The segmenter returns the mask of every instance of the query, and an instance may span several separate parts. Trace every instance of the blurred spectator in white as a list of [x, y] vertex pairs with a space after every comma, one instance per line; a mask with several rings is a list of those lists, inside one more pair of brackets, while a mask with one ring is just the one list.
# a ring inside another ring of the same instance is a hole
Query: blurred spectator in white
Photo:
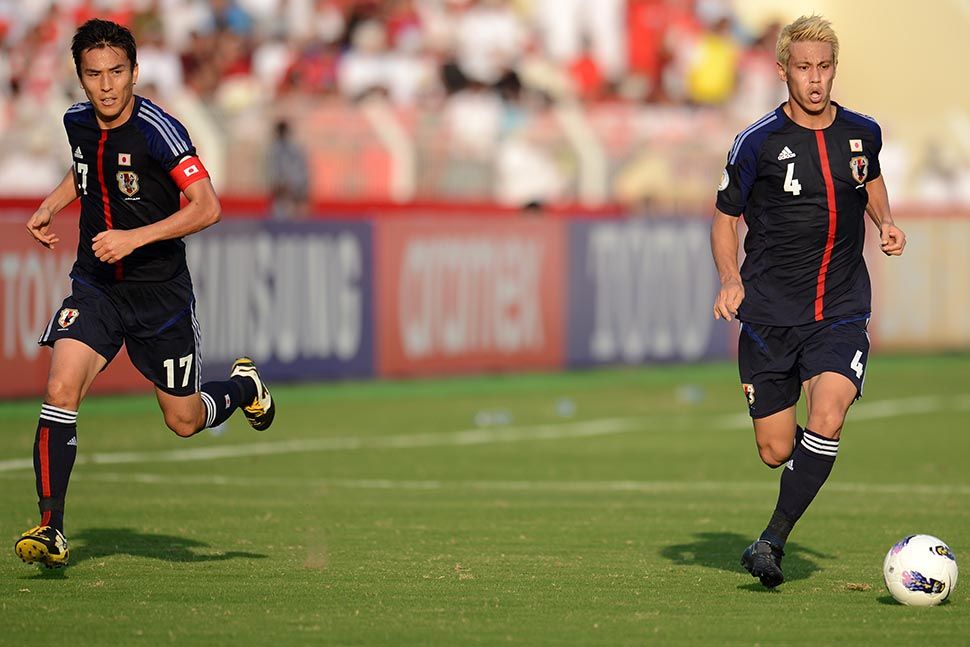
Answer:
[[535, 0], [534, 7], [536, 21], [547, 51], [553, 60], [565, 65], [579, 58], [584, 48], [584, 41], [588, 42], [593, 57], [605, 77], [610, 83], [618, 84], [627, 70], [627, 0]]
[[573, 82], [568, 71], [554, 62], [545, 53], [537, 35], [528, 39], [525, 49], [516, 69], [516, 73], [523, 86], [529, 90], [540, 93], [553, 100], [560, 100], [574, 97], [574, 91]]
[[524, 51], [526, 41], [523, 23], [506, 0], [478, 0], [458, 18], [455, 34], [455, 49], [458, 65], [464, 75], [469, 79], [485, 85], [496, 84], [509, 70], [513, 69]]
[[291, 41], [287, 40], [284, 33], [278, 30], [267, 37], [256, 37], [252, 58], [252, 69], [263, 96], [270, 97], [276, 94], [287, 72], [291, 67], [296, 59], [297, 53]]
[[163, 103], [173, 98], [184, 91], [183, 72], [181, 60], [174, 50], [165, 46], [159, 24], [146, 27], [145, 31], [136, 34], [138, 46], [139, 84], [152, 84], [159, 89], [159, 95]]
[[445, 131], [448, 135], [452, 155], [458, 158], [488, 161], [494, 153], [496, 144], [500, 134], [504, 108], [502, 101], [498, 94], [480, 84], [472, 83], [468, 87], [453, 94], [446, 101], [444, 111]]
[[212, 30], [212, 14], [207, 2], [203, 0], [161, 0], [160, 8], [166, 44], [184, 56], [184, 49], [193, 47], [192, 42], [204, 34]]
[[52, 154], [54, 143], [49, 135], [41, 128], [29, 128], [15, 136], [15, 141], [4, 141], [4, 153], [0, 158], [0, 195], [32, 197], [44, 195], [54, 186], [60, 182], [69, 167], [69, 163], [59, 163], [57, 157]]
[[273, 138], [268, 149], [266, 171], [271, 202], [271, 216], [277, 219], [291, 219], [304, 217], [307, 212], [310, 181], [308, 160], [305, 152], [301, 146], [295, 142], [291, 135], [289, 123], [281, 119], [275, 125]]
[[374, 90], [387, 91], [390, 71], [389, 58], [387, 54], [386, 30], [383, 24], [375, 20], [365, 20], [357, 24], [350, 35], [350, 47], [341, 58], [337, 68], [338, 87], [342, 95], [353, 100], [359, 99]]

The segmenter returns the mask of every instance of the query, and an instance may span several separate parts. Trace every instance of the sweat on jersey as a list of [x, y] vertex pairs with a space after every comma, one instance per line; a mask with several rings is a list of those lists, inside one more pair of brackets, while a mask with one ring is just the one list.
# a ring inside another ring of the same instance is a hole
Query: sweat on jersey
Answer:
[[68, 109], [63, 117], [72, 153], [74, 178], [81, 202], [80, 231], [77, 259], [72, 272], [101, 281], [166, 281], [186, 269], [184, 242], [180, 239], [159, 241], [139, 248], [117, 263], [109, 264], [98, 260], [92, 249], [94, 235], [109, 229], [132, 229], [159, 221], [180, 209], [180, 192], [193, 183], [208, 176], [184, 127], [174, 118], [148, 100], [135, 95], [132, 115], [124, 124], [108, 130], [100, 128], [91, 102], [78, 103]]
[[837, 317], [869, 313], [871, 300], [870, 280], [863, 256], [865, 228], [865, 209], [868, 202], [866, 183], [880, 176], [879, 153], [882, 146], [881, 129], [874, 119], [833, 103], [837, 111], [832, 125], [818, 131], [799, 126], [788, 117], [781, 106], [754, 123], [736, 136], [717, 193], [716, 208], [727, 216], [743, 216], [748, 229], [744, 242], [745, 259], [740, 270], [746, 294], [737, 314], [740, 321], [777, 326], [794, 326]]

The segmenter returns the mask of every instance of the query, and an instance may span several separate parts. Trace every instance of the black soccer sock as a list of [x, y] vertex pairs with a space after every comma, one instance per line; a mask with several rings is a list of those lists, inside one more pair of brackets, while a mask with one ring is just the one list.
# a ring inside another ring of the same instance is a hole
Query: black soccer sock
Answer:
[[77, 454], [77, 412], [60, 408], [44, 403], [41, 412], [35, 437], [33, 457], [39, 508], [41, 519], [40, 525], [49, 525], [63, 532], [65, 499], [70, 476]]
[[839, 440], [828, 439], [806, 428], [793, 453], [790, 463], [784, 470], [781, 477], [779, 495], [775, 510], [767, 527], [761, 537], [778, 546], [783, 547], [792, 529], [816, 496], [831, 472], [838, 452]]
[[202, 385], [200, 394], [206, 409], [206, 427], [215, 427], [225, 422], [238, 407], [252, 402], [257, 397], [255, 382], [251, 378], [238, 376], [224, 381], [211, 381]]

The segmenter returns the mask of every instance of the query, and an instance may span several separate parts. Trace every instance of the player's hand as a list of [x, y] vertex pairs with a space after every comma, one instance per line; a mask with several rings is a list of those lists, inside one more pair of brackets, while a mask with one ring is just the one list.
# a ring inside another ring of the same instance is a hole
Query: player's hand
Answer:
[[881, 235], [880, 246], [883, 253], [889, 256], [895, 255], [898, 256], [902, 254], [906, 243], [905, 233], [893, 224], [889, 223], [884, 223], [881, 227]]
[[110, 229], [97, 234], [92, 240], [93, 244], [92, 249], [98, 259], [106, 263], [114, 263], [126, 257], [138, 247], [134, 232], [127, 230]]
[[739, 279], [730, 279], [722, 284], [714, 305], [714, 316], [715, 320], [723, 318], [727, 321], [732, 321], [737, 314], [739, 307], [745, 296], [743, 285]]
[[59, 238], [51, 231], [52, 219], [52, 215], [47, 208], [43, 207], [37, 209], [28, 221], [26, 225], [29, 232], [33, 238], [48, 249], [53, 249], [55, 244], [59, 242]]

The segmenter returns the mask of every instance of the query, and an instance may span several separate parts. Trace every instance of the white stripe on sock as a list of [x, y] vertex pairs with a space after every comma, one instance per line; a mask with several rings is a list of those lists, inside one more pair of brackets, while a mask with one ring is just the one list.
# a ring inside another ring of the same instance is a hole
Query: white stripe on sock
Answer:
[[817, 436], [810, 435], [806, 433], [802, 438], [802, 445], [808, 450], [821, 455], [832, 456], [836, 456], [838, 451], [839, 441], [827, 439]]
[[39, 417], [42, 419], [65, 424], [76, 424], [77, 418], [77, 412], [59, 408], [45, 403], [46, 404], [42, 404], [41, 412]]
[[207, 393], [203, 391], [199, 391], [200, 395], [206, 409], [206, 428], [211, 427], [214, 422], [216, 415], [216, 406], [212, 397]]

